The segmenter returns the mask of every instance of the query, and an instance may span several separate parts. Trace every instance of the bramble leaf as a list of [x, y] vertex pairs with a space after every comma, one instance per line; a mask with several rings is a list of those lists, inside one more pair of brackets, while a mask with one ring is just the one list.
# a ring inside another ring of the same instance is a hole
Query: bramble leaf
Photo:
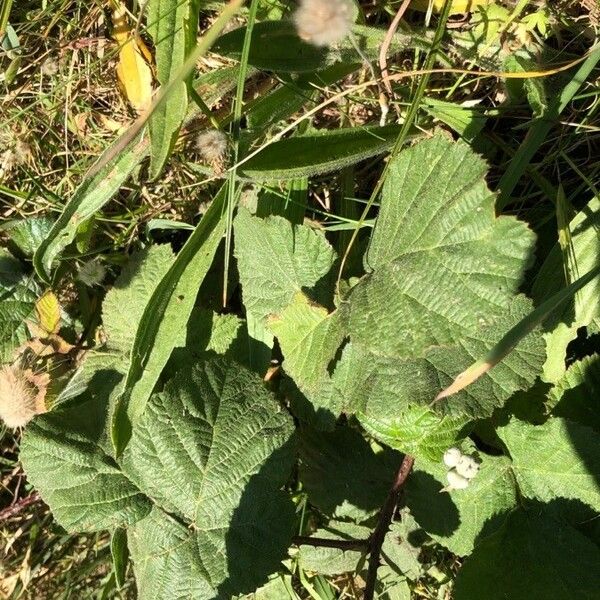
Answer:
[[229, 360], [217, 358], [178, 373], [160, 393], [153, 395], [121, 460], [115, 461], [104, 453], [87, 425], [90, 416], [78, 405], [37, 418], [25, 436], [22, 459], [29, 476], [62, 525], [73, 531], [102, 529], [135, 523], [128, 533], [141, 599], [185, 598], [208, 599], [251, 591], [264, 582], [285, 556], [291, 537], [295, 511], [291, 499], [280, 490], [289, 476], [294, 459], [293, 421], [281, 408], [258, 376]]
[[463, 556], [471, 552], [479, 537], [487, 535], [498, 528], [503, 523], [507, 513], [517, 505], [517, 491], [511, 471], [510, 461], [504, 457], [482, 456], [480, 469], [467, 488], [440, 493], [448, 484], [446, 477], [448, 469], [442, 461], [434, 462], [421, 459], [416, 461], [414, 470], [406, 484], [406, 495], [407, 505], [419, 525], [433, 538], [456, 554]]
[[600, 574], [597, 566], [600, 562], [600, 549], [588, 539], [565, 523], [553, 519], [538, 509], [526, 512], [521, 510], [510, 515], [500, 529], [479, 543], [458, 574], [454, 591], [455, 600], [504, 600], [508, 598], [535, 600], [586, 600], [596, 597], [600, 584]]
[[514, 419], [507, 425], [498, 429], [498, 434], [506, 446], [513, 460], [513, 470], [521, 492], [525, 497], [532, 498], [547, 502], [559, 498], [580, 500], [600, 512], [600, 490], [598, 483], [600, 476], [600, 443], [597, 435], [591, 428], [560, 418], [552, 418], [542, 425], [533, 425]]
[[358, 431], [344, 426], [332, 432], [320, 432], [307, 429], [302, 431], [300, 438], [300, 457], [299, 476], [308, 494], [310, 501], [327, 515], [339, 519], [351, 519], [359, 523], [364, 521], [377, 512], [385, 500], [402, 459], [398, 452], [388, 449], [374, 450]]
[[594, 354], [572, 364], [563, 376], [549, 392], [547, 407], [551, 410], [553, 415], [569, 419], [600, 431], [600, 355]]

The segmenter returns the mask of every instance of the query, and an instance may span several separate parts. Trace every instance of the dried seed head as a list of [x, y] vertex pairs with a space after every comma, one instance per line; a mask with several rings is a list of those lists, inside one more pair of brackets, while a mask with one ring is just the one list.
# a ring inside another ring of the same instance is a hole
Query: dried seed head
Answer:
[[223, 173], [225, 167], [228, 151], [228, 139], [225, 133], [215, 129], [203, 131], [196, 139], [196, 147], [200, 154], [203, 160], [209, 164], [217, 174]]
[[46, 412], [45, 398], [50, 376], [46, 374], [35, 375], [31, 370], [25, 370], [15, 364], [13, 365], [6, 365], [0, 368], [0, 416], [7, 426], [11, 428], [23, 427], [36, 415]]
[[456, 466], [459, 462], [463, 455], [462, 455], [461, 451], [457, 448], [453, 447], [448, 449], [444, 454], [443, 459], [444, 462], [447, 467], [452, 468]]
[[458, 473], [453, 469], [447, 473], [448, 486], [445, 489], [445, 491], [457, 490], [462, 489], [466, 489], [469, 484], [469, 480]]
[[297, 32], [300, 38], [319, 47], [334, 45], [346, 37], [350, 32], [353, 18], [352, 7], [348, 0], [301, 0], [300, 5], [293, 17]]
[[0, 177], [5, 176], [18, 167], [26, 164], [31, 161], [32, 155], [31, 146], [26, 142], [17, 138], [0, 156]]
[[456, 472], [460, 475], [470, 480], [478, 473], [479, 467], [479, 463], [469, 456], [465, 456], [467, 455], [461, 457], [459, 461], [455, 466]]
[[106, 267], [96, 259], [93, 259], [82, 264], [78, 270], [78, 279], [88, 287], [92, 287], [101, 284], [106, 275]]
[[40, 68], [43, 75], [52, 76], [58, 73], [59, 67], [58, 62], [50, 57], [45, 59]]

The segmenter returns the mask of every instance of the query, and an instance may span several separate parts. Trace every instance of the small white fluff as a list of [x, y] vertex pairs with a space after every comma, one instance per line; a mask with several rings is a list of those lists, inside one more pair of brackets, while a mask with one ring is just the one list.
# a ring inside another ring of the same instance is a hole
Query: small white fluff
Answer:
[[222, 161], [227, 154], [228, 144], [228, 139], [226, 134], [216, 129], [213, 129], [204, 131], [197, 136], [196, 143], [196, 147], [204, 160], [211, 165]]
[[444, 464], [448, 467], [451, 468], [455, 467], [459, 462], [463, 456], [461, 452], [458, 448], [452, 447], [447, 450], [444, 454], [443, 459]]
[[447, 474], [448, 485], [445, 489], [445, 491], [458, 490], [467, 488], [469, 484], [469, 480], [457, 472], [456, 470], [452, 469]]
[[350, 32], [353, 18], [352, 7], [349, 0], [300, 0], [300, 5], [293, 17], [297, 32], [300, 38], [316, 46], [322, 47], [334, 45], [346, 37]]
[[460, 460], [455, 466], [456, 472], [469, 480], [476, 476], [479, 470], [479, 464], [476, 460], [469, 456], [463, 455]]
[[106, 275], [106, 267], [96, 259], [92, 259], [82, 264], [78, 270], [78, 279], [88, 287], [93, 287], [102, 283]]

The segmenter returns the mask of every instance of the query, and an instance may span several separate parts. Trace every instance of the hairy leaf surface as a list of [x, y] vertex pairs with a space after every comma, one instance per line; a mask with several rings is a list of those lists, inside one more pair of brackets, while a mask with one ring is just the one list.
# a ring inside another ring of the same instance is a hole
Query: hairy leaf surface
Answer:
[[406, 484], [406, 494], [407, 504], [416, 521], [433, 538], [456, 554], [463, 556], [471, 552], [480, 536], [488, 535], [502, 524], [508, 512], [517, 505], [517, 493], [510, 467], [510, 461], [504, 457], [493, 457], [485, 456], [481, 462], [480, 470], [465, 489], [439, 493], [448, 483], [446, 479], [447, 468], [442, 461], [432, 462], [425, 460], [417, 460], [414, 471]]
[[335, 259], [335, 253], [322, 234], [306, 226], [294, 226], [284, 218], [275, 216], [264, 219], [253, 217], [246, 209], [240, 209], [234, 222], [235, 240], [235, 255], [237, 259], [245, 307], [258, 318], [264, 320], [270, 315], [278, 312], [291, 303], [296, 293], [309, 290], [314, 300], [319, 300], [319, 282], [327, 276]]
[[557, 498], [564, 498], [582, 501], [600, 512], [600, 442], [596, 433], [590, 428], [568, 420], [559, 418], [552, 418], [543, 425], [533, 425], [514, 419], [506, 426], [498, 429], [498, 434], [506, 445], [513, 460], [513, 469], [521, 492], [524, 496], [544, 501], [550, 501]]
[[597, 546], [573, 528], [546, 515], [539, 510], [518, 511], [508, 517], [501, 529], [480, 543], [459, 572], [454, 592], [456, 600], [503, 600], [507, 599], [548, 600], [588, 600], [597, 596], [600, 588], [600, 551]]

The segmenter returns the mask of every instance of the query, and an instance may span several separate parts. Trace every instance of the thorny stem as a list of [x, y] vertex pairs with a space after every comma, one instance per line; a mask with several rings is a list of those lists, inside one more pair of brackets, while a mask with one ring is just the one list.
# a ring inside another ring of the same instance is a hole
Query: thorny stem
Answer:
[[0, 511], [0, 523], [18, 514], [27, 507], [40, 501], [40, 495], [36, 492], [34, 492], [29, 495], [15, 502], [11, 505], [7, 507]]
[[382, 547], [398, 504], [402, 488], [413, 467], [414, 457], [409, 455], [405, 455], [399, 468], [394, 481], [379, 515], [377, 526], [368, 540], [346, 540], [319, 538], [310, 536], [295, 536], [292, 541], [295, 546], [306, 545], [317, 547], [335, 548], [342, 550], [361, 550], [369, 554], [369, 563], [363, 600], [373, 600]]
[[408, 476], [412, 468], [415, 458], [409, 455], [405, 455], [398, 471], [393, 485], [384, 504], [380, 513], [377, 525], [369, 541], [370, 553], [365, 590], [363, 600], [373, 600], [382, 546], [397, 506], [402, 487]]

